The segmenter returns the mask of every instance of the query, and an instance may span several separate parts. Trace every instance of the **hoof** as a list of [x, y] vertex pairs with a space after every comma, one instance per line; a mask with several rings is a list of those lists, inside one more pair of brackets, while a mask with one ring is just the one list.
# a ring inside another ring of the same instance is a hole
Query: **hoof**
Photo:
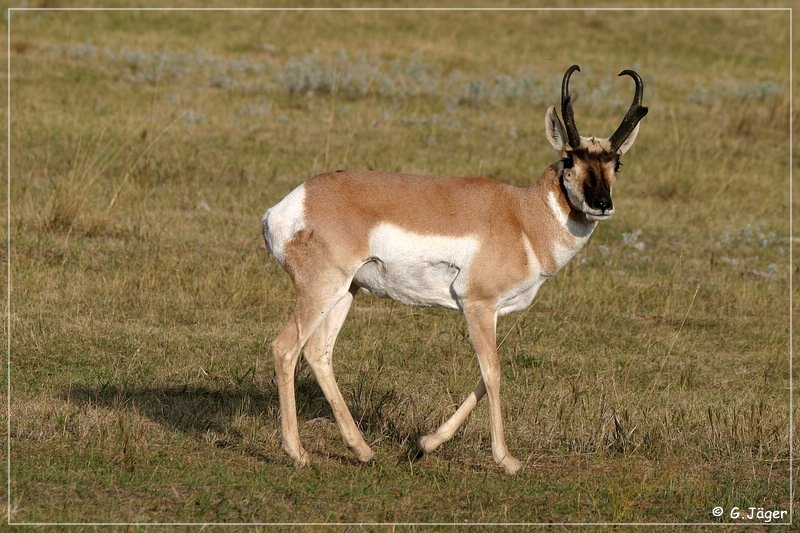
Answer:
[[425, 453], [430, 453], [436, 450], [443, 442], [440, 437], [437, 436], [436, 433], [426, 435], [422, 436], [417, 439], [417, 446]]
[[353, 448], [352, 451], [358, 460], [363, 463], [367, 463], [373, 460], [374, 456], [374, 453], [369, 446], [365, 446], [365, 448], [358, 450]]
[[295, 466], [302, 467], [307, 466], [310, 462], [310, 458], [308, 453], [301, 447], [298, 451], [285, 449], [284, 450], [291, 458], [294, 462]]
[[420, 436], [409, 446], [407, 455], [410, 461], [418, 461], [423, 458], [426, 452], [422, 443], [424, 436]]
[[506, 474], [511, 475], [515, 475], [522, 466], [522, 463], [518, 460], [510, 455], [506, 455], [499, 463], [504, 470]]

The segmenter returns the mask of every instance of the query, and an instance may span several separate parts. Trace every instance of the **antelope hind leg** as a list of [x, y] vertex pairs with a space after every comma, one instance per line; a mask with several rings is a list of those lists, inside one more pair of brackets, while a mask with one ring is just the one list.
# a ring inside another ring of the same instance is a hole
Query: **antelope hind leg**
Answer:
[[283, 450], [299, 465], [306, 465], [309, 460], [308, 454], [301, 444], [298, 427], [295, 394], [295, 371], [298, 358], [307, 341], [318, 328], [330, 311], [347, 293], [348, 282], [343, 289], [333, 289], [329, 287], [320, 287], [316, 290], [298, 291], [294, 312], [272, 344], [272, 350], [275, 366], [279, 397]]
[[313, 372], [326, 398], [330, 405], [344, 440], [347, 445], [358, 459], [363, 462], [371, 460], [374, 454], [357, 427], [336, 383], [332, 365], [332, 354], [336, 339], [350, 308], [355, 292], [351, 290], [332, 308], [323, 322], [309, 339], [304, 348], [303, 353]]
[[482, 377], [473, 391], [464, 401], [452, 416], [435, 431], [418, 439], [417, 444], [420, 451], [425, 453], [429, 453], [435, 450], [445, 442], [451, 439], [477, 405], [481, 398], [485, 395], [486, 390]]

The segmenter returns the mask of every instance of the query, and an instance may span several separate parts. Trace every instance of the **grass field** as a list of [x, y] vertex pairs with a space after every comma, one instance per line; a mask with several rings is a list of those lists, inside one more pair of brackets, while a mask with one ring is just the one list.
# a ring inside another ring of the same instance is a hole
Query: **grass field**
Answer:
[[[26, 522], [732, 522], [731, 507], [789, 510], [789, 214], [796, 201], [789, 198], [789, 32], [787, 12], [576, 11], [572, 12], [28, 12], [13, 12], [11, 43], [11, 391], [11, 521]], [[377, 456], [372, 465], [357, 465], [342, 442], [324, 397], [303, 362], [298, 369], [300, 432], [314, 465], [298, 470], [281, 451], [277, 399], [269, 344], [287, 317], [293, 295], [289, 278], [262, 248], [259, 215], [307, 177], [328, 169], [367, 168], [430, 174], [483, 175], [519, 185], [530, 184], [555, 157], [544, 136], [544, 110], [558, 101], [560, 76], [572, 62], [583, 66], [572, 84], [580, 132], [608, 136], [631, 102], [632, 84], [615, 73], [633, 66], [644, 76], [649, 113], [615, 186], [616, 216], [597, 230], [588, 246], [543, 288], [528, 312], [503, 318], [498, 327], [504, 372], [502, 397], [509, 451], [526, 462], [519, 475], [508, 477], [491, 460], [487, 405], [482, 403], [453, 441], [417, 463], [408, 459], [409, 444], [447, 418], [477, 380], [478, 367], [459, 313], [410, 307], [366, 295], [358, 296], [336, 348], [335, 365], [342, 392]]]

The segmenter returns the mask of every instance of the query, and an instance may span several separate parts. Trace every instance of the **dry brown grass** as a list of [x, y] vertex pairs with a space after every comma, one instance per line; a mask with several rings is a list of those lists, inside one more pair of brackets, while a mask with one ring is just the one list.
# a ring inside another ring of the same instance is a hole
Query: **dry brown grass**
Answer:
[[[16, 12], [13, 24], [12, 191], [12, 505], [14, 521], [361, 522], [711, 522], [713, 506], [788, 508], [788, 211], [788, 41], [785, 12], [600, 12], [504, 13], [90, 13]], [[627, 104], [630, 88], [612, 75], [625, 67], [638, 67], [646, 81], [650, 112], [614, 191], [619, 216], [599, 229], [589, 246], [546, 286], [529, 312], [500, 320], [504, 407], [510, 449], [527, 461], [521, 475], [509, 479], [491, 465], [487, 414], [482, 406], [441, 451], [415, 464], [406, 454], [412, 439], [447, 419], [479, 375], [462, 320], [453, 312], [409, 308], [372, 297], [359, 297], [339, 341], [335, 359], [340, 388], [378, 457], [372, 466], [357, 466], [341, 441], [324, 398], [305, 365], [297, 370], [301, 434], [316, 463], [308, 469], [295, 470], [279, 448], [276, 390], [267, 346], [286, 317], [292, 296], [289, 279], [262, 251], [258, 216], [311, 173], [341, 167], [492, 176], [522, 186], [554, 158], [544, 140], [541, 116], [556, 99], [560, 74], [575, 61], [585, 68], [575, 79], [576, 111], [582, 132], [610, 132]], [[582, 25], [580, 40], [559, 29]]]

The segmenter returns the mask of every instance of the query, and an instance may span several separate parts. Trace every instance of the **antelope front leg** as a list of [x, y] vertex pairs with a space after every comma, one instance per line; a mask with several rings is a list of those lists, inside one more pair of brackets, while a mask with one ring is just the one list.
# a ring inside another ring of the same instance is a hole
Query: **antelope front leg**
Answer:
[[481, 303], [466, 305], [464, 309], [467, 321], [470, 338], [476, 351], [489, 403], [493, 459], [509, 474], [515, 474], [521, 466], [521, 462], [509, 454], [504, 440], [502, 415], [500, 401], [500, 380], [501, 376], [499, 360], [496, 348], [496, 329], [497, 313], [493, 306]]

